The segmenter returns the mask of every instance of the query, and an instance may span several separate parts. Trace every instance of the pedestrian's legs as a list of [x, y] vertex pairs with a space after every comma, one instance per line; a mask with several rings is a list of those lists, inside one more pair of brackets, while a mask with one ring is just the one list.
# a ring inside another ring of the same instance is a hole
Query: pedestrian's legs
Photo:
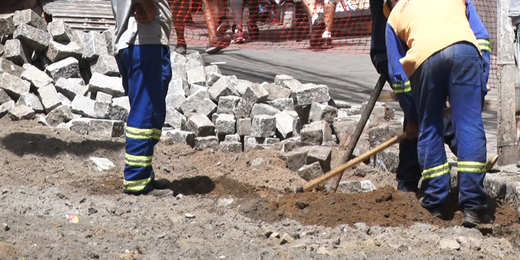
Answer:
[[184, 32], [185, 32], [185, 19], [189, 12], [189, 0], [177, 0], [172, 3], [171, 9], [172, 15], [174, 20], [173, 23], [177, 39], [177, 43], [175, 51], [181, 54], [186, 54], [187, 48]]
[[128, 94], [131, 108], [127, 121], [126, 136], [126, 145], [124, 178], [124, 192], [137, 195], [147, 193], [152, 190], [151, 183], [154, 178], [152, 159], [155, 145], [159, 140], [164, 122], [166, 110], [165, 98], [167, 93], [168, 85], [171, 79], [170, 51], [168, 46], [158, 45], [149, 45], [137, 46], [132, 45], [117, 54], [116, 58], [123, 80], [123, 84]]
[[468, 43], [460, 43], [454, 45], [455, 50], [454, 55], [454, 65], [451, 74], [449, 93], [449, 97], [455, 133], [457, 137], [458, 151], [459, 206], [463, 209], [467, 209], [477, 211], [485, 210], [487, 206], [486, 193], [483, 182], [486, 170], [486, 140], [481, 111], [482, 111], [485, 84], [483, 78], [481, 58], [476, 47]]
[[419, 162], [422, 167], [422, 183], [421, 188], [425, 194], [421, 205], [432, 212], [442, 210], [446, 203], [450, 186], [450, 170], [446, 155], [444, 148], [443, 135], [443, 112], [445, 105], [447, 94], [447, 87], [449, 76], [449, 70], [443, 69], [447, 66], [443, 57], [450, 55], [443, 53], [447, 50], [443, 50], [433, 55], [424, 62], [419, 67], [410, 78], [410, 82], [413, 89], [413, 96], [418, 114], [419, 133], [417, 146]]

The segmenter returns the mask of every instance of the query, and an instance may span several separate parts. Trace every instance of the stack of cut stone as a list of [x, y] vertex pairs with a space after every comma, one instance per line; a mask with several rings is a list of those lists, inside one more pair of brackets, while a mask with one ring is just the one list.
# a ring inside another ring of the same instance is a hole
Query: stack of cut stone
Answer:
[[[311, 179], [318, 173], [330, 170], [331, 147], [338, 146], [341, 138], [346, 144], [356, 128], [363, 106], [354, 107], [332, 100], [327, 86], [316, 84], [303, 84], [289, 75], [277, 75], [272, 82], [254, 83], [231, 76], [223, 76], [216, 65], [206, 65], [198, 51], [184, 56], [171, 52], [172, 77], [166, 99], [167, 111], [162, 140], [171, 143], [187, 144], [198, 150], [209, 148], [227, 152], [237, 152], [265, 149], [279, 150], [286, 153], [289, 168], [299, 172], [304, 179]], [[52, 127], [67, 128], [79, 134], [100, 137], [123, 136], [126, 119], [130, 108], [112, 51], [113, 34], [110, 30], [102, 33], [73, 31], [63, 21], [55, 20], [48, 24], [31, 10], [22, 10], [8, 16], [0, 16], [1, 29], [9, 35], [0, 44], [0, 117], [8, 115], [14, 120], [37, 118], [43, 123]], [[371, 117], [369, 130], [361, 138], [353, 155], [358, 155], [391, 137], [401, 129], [399, 124], [393, 125], [394, 111], [383, 104], [377, 104]], [[391, 155], [374, 160], [391, 171], [394, 163]]]

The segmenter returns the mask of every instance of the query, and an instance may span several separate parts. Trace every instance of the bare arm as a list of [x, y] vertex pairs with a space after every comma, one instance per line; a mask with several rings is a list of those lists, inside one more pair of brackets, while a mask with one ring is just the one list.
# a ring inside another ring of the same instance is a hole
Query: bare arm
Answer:
[[153, 21], [157, 12], [157, 7], [155, 3], [155, 0], [138, 0], [139, 3], [136, 5], [135, 10], [135, 16], [137, 21], [142, 23], [146, 23], [151, 22]]

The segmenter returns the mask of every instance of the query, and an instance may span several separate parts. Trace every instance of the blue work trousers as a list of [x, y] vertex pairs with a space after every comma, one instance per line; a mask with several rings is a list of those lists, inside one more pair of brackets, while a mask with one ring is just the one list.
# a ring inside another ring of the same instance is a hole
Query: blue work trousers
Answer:
[[450, 188], [450, 170], [444, 148], [443, 132], [444, 128], [443, 114], [448, 98], [451, 108], [452, 121], [457, 143], [458, 170], [459, 192], [459, 206], [463, 209], [482, 210], [487, 208], [486, 193], [483, 182], [485, 176], [486, 150], [486, 140], [482, 117], [483, 98], [486, 92], [486, 87], [481, 56], [476, 46], [466, 42], [459, 42], [447, 47], [429, 57], [414, 73], [410, 78], [414, 102], [419, 116], [418, 157], [422, 172], [422, 189], [425, 194], [422, 204], [427, 208], [441, 208], [445, 206]]
[[172, 75], [170, 59], [170, 50], [168, 46], [160, 45], [131, 45], [127, 48], [119, 51], [116, 57], [117, 63], [122, 77], [124, 89], [128, 93], [131, 108], [128, 117], [126, 132], [126, 145], [124, 179], [124, 193], [137, 194], [148, 193], [152, 189], [151, 184], [154, 178], [152, 160], [155, 144], [159, 141], [164, 123], [166, 111], [165, 98]]

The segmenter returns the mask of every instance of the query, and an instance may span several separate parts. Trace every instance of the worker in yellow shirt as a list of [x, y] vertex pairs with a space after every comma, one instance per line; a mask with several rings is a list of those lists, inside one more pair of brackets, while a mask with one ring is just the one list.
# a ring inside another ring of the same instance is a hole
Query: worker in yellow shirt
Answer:
[[464, 212], [463, 226], [471, 227], [492, 221], [487, 212], [486, 190], [483, 183], [486, 171], [486, 139], [481, 115], [484, 97], [487, 92], [486, 84], [489, 71], [490, 46], [488, 33], [477, 14], [470, 0], [438, 0], [434, 2], [426, 0], [386, 0], [384, 7], [388, 20], [386, 32], [386, 44], [389, 80], [398, 97], [408, 123], [406, 129], [408, 138], [418, 137], [418, 156], [422, 171], [422, 189], [425, 195], [421, 201], [422, 206], [429, 210], [434, 216], [443, 218], [450, 187], [450, 169], [444, 148], [443, 135], [443, 113], [448, 99], [450, 103], [457, 144], [459, 195], [459, 206]]

